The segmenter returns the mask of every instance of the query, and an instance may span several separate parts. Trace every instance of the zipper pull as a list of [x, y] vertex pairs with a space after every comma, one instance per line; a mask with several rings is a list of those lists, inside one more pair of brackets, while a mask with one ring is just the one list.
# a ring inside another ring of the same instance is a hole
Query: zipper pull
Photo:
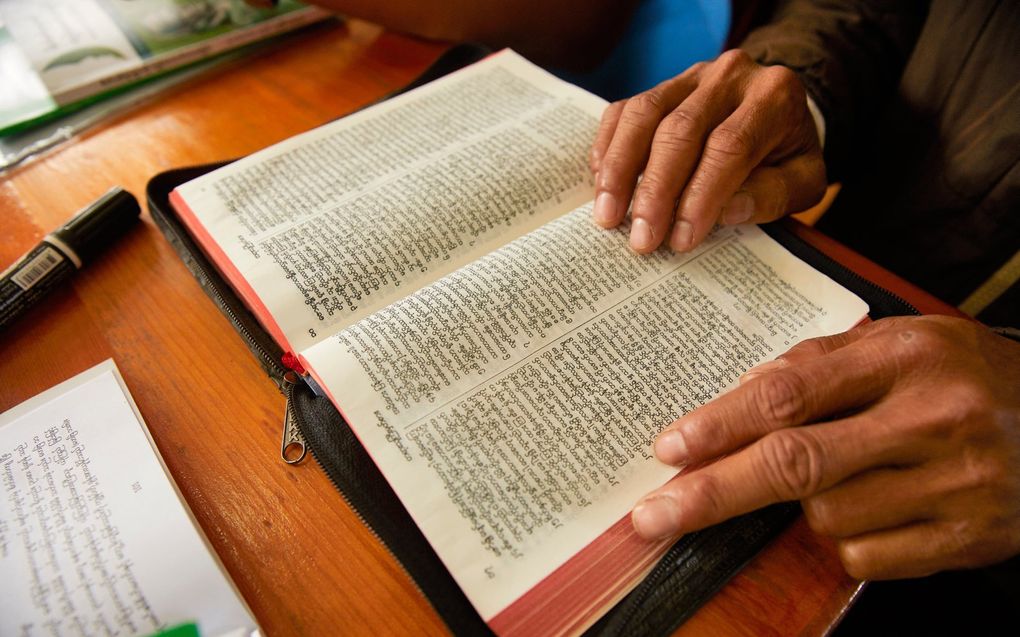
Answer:
[[297, 426], [292, 400], [294, 388], [298, 379], [296, 373], [288, 370], [283, 377], [286, 399], [285, 414], [281, 452], [281, 459], [288, 464], [298, 464], [305, 458], [307, 451], [306, 441]]

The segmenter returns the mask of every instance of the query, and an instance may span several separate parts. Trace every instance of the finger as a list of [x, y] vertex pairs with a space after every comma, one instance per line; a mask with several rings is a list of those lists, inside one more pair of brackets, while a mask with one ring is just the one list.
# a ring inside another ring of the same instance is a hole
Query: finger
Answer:
[[[811, 528], [821, 535], [845, 538], [919, 522], [962, 518], [959, 511], [973, 507], [984, 490], [983, 476], [995, 474], [985, 466], [971, 474], [960, 468], [958, 455], [938, 460], [935, 455], [941, 444], [926, 440], [924, 434], [908, 427], [893, 443], [904, 452], [900, 457], [909, 464], [875, 469], [850, 478], [801, 502]], [[868, 417], [892, 422], [899, 417], [901, 427], [904, 423], [902, 410], [898, 413], [889, 405], [876, 408], [884, 413], [872, 413]]]
[[642, 500], [634, 510], [632, 517], [636, 529], [643, 538], [659, 538], [694, 531], [773, 503], [807, 498], [853, 475], [875, 466], [883, 466], [904, 461], [911, 453], [895, 441], [896, 433], [890, 429], [876, 428], [872, 418], [856, 417], [808, 427], [784, 429], [770, 433], [745, 449], [689, 473], [681, 474]]
[[922, 467], [879, 468], [850, 478], [801, 502], [809, 524], [816, 533], [829, 537], [846, 538], [933, 519], [939, 507], [940, 494], [944, 493], [945, 477]]
[[823, 356], [853, 343], [872, 332], [864, 326], [860, 326], [837, 334], [807, 339], [796, 344], [785, 353], [770, 361], [763, 362], [747, 370], [739, 379], [740, 383], [746, 382], [761, 374], [780, 369], [794, 363], [802, 363]]
[[802, 155], [797, 155], [776, 166], [761, 166], [753, 170], [731, 199], [723, 207], [719, 222], [726, 225], [745, 223], [765, 223], [779, 218], [789, 213], [807, 209], [821, 200], [826, 188], [825, 166], [820, 150]]
[[619, 100], [608, 105], [604, 111], [590, 152], [589, 163], [592, 172], [597, 173], [600, 167], [602, 159], [607, 149], [615, 131], [626, 100]]
[[676, 420], [657, 437], [654, 448], [658, 459], [668, 464], [704, 461], [737, 449], [770, 432], [809, 423], [872, 403], [885, 394], [897, 378], [898, 366], [884, 362], [881, 339], [862, 339], [854, 343], [823, 356], [762, 374]]
[[933, 521], [918, 523], [844, 539], [836, 542], [840, 558], [849, 574], [858, 579], [878, 580], [923, 577], [941, 570], [985, 565], [1002, 558], [994, 553], [985, 554], [991, 548], [968, 542], [960, 537], [958, 526], [950, 523]]
[[798, 154], [802, 145], [789, 142], [803, 137], [803, 131], [792, 119], [791, 96], [803, 94], [803, 89], [792, 71], [779, 67], [769, 67], [760, 71], [739, 108], [709, 134], [697, 166], [680, 199], [670, 243], [675, 250], [686, 251], [700, 244], [751, 171], [783, 145], [789, 155]]
[[[637, 178], [647, 160], [655, 131], [662, 118], [688, 96], [694, 87], [694, 75], [689, 71], [630, 99], [623, 105], [610, 141], [603, 154], [596, 179], [596, 193], [593, 215], [594, 220], [600, 225], [609, 227], [617, 225], [624, 217], [629, 206]], [[636, 227], [640, 233], [648, 229], [642, 222], [632, 227], [632, 234]]]
[[664, 118], [656, 130], [643, 176], [635, 191], [631, 213], [635, 221], [643, 219], [651, 233], [643, 234], [632, 230], [631, 247], [638, 252], [651, 252], [666, 238], [672, 225], [677, 200], [695, 168], [709, 132], [731, 114], [735, 105], [731, 97], [718, 91], [697, 90]]
[[670, 246], [677, 251], [687, 251], [700, 244], [721, 214], [723, 207], [733, 196], [752, 170], [770, 150], [773, 143], [769, 126], [764, 126], [759, 115], [754, 113], [755, 106], [745, 103], [710, 133], [693, 174], [684, 189], [679, 201], [675, 223], [670, 238]]

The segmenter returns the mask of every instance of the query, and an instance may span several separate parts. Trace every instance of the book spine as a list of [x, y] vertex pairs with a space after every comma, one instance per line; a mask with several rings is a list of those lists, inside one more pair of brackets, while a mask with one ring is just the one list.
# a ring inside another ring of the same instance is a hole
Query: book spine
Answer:
[[51, 95], [58, 106], [66, 106], [100, 93], [143, 80], [234, 49], [292, 31], [333, 15], [323, 9], [307, 8], [285, 14], [264, 22], [230, 32], [203, 42], [196, 43], [144, 61], [138, 65], [78, 86], [73, 86]]

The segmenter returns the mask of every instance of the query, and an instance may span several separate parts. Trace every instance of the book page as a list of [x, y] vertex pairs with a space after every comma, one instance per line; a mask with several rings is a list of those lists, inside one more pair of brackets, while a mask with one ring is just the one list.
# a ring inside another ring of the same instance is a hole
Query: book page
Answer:
[[274, 9], [260, 9], [232, 0], [213, 2], [180, 2], [176, 0], [3, 0], [0, 4], [0, 19], [29, 61], [56, 104], [64, 106], [228, 50], [326, 17], [326, 11], [307, 8], [296, 0], [281, 0]]
[[861, 300], [794, 257], [755, 226], [719, 229], [696, 251], [681, 255], [664, 250], [645, 256], [634, 255], [627, 246], [627, 227], [607, 232], [590, 222], [590, 206], [584, 206], [346, 329], [307, 351], [305, 359], [483, 618], [491, 618], [628, 513], [637, 499], [676, 473], [652, 458], [651, 441], [666, 424], [736, 384], [741, 372], [784, 351], [801, 339], [846, 330], [868, 312]]
[[0, 574], [0, 635], [147, 635], [184, 622], [196, 622], [201, 635], [212, 637], [240, 630], [247, 635], [256, 630], [255, 623], [194, 523], [170, 479], [114, 364], [110, 360], [0, 415]]
[[544, 72], [509, 50], [430, 84], [250, 156], [178, 188], [171, 199], [186, 223], [280, 344], [296, 352], [591, 199], [594, 185], [585, 159], [606, 102]]

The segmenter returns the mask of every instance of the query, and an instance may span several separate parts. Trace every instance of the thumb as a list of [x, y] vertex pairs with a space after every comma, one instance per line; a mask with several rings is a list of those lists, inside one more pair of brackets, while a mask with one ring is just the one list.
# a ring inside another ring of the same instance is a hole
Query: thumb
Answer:
[[719, 218], [722, 225], [733, 225], [743, 223], [763, 223], [775, 220], [789, 213], [807, 209], [821, 200], [827, 186], [824, 163], [820, 151], [796, 155], [777, 165], [771, 166], [759, 166], [753, 170], [724, 208]]

